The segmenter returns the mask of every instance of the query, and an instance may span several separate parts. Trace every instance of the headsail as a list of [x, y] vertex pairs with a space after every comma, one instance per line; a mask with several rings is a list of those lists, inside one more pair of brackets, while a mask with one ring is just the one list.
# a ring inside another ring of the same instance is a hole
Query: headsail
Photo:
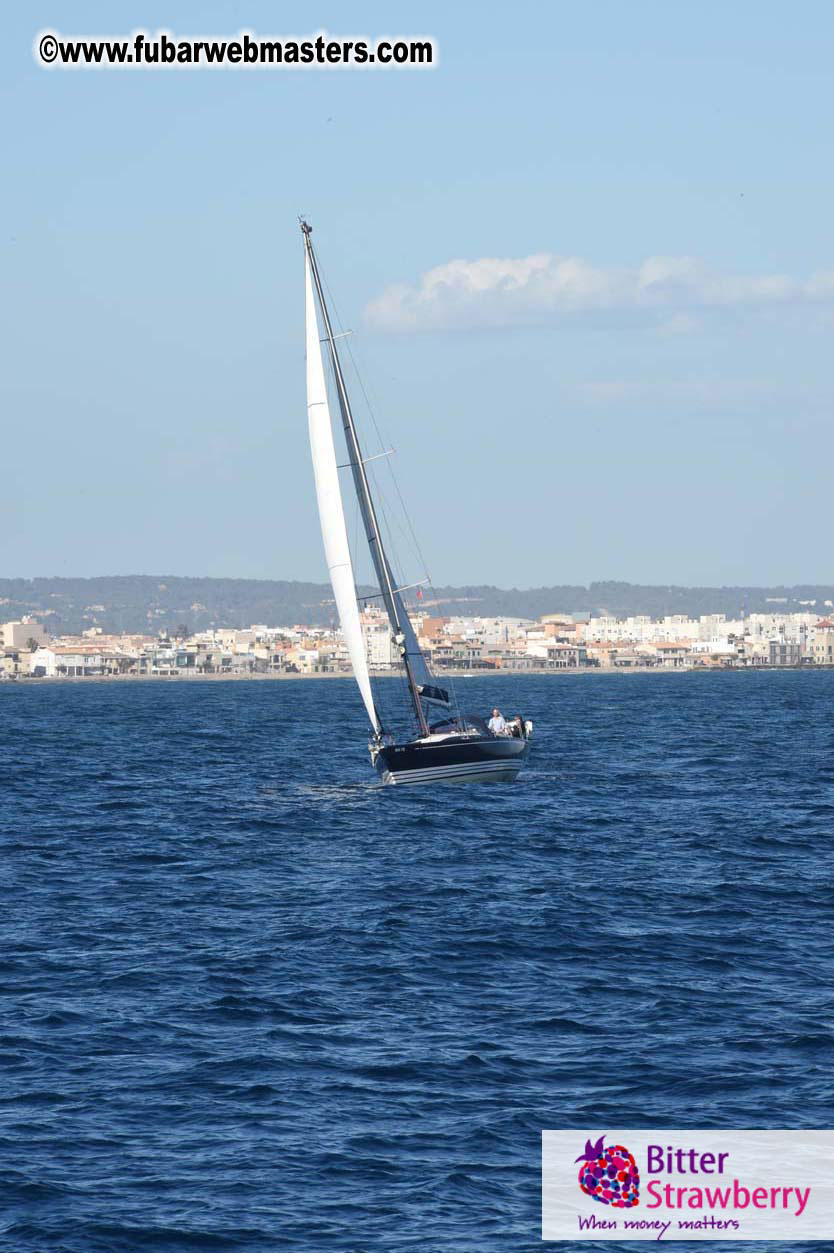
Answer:
[[374, 703], [356, 596], [356, 589], [348, 542], [322, 359], [318, 322], [311, 278], [309, 257], [305, 254], [307, 391], [308, 423], [319, 513], [326, 558], [343, 634], [362, 699], [375, 732], [379, 732], [380, 726]]

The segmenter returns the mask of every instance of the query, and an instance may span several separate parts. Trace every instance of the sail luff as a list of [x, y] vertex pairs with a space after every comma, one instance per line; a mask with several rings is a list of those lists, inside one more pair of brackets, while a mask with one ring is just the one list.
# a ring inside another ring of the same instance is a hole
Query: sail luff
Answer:
[[379, 733], [380, 725], [374, 703], [356, 595], [355, 582], [349, 548], [322, 358], [318, 322], [312, 283], [309, 257], [305, 254], [307, 391], [308, 425], [319, 513], [326, 558], [343, 634], [357, 684], [374, 731]]

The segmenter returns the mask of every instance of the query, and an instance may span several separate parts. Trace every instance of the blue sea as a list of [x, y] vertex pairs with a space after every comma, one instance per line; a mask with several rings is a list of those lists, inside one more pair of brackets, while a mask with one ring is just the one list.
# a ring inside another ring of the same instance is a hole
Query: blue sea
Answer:
[[463, 705], [477, 711], [520, 709], [536, 723], [529, 767], [515, 785], [381, 789], [370, 769], [363, 710], [350, 680], [0, 684], [0, 990], [0, 1248], [28, 1253], [150, 1250], [337, 1250], [349, 1253], [529, 1253], [540, 1248], [540, 1134], [543, 1128], [834, 1127], [834, 671], [593, 675], [458, 680]]

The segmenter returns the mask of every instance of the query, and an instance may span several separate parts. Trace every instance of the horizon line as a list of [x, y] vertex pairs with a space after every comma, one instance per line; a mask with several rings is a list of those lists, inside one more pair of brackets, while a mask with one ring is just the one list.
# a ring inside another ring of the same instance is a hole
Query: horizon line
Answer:
[[[429, 583], [429, 587], [435, 590], [456, 589], [485, 589], [510, 592], [531, 592], [565, 588], [589, 590], [600, 585], [643, 588], [656, 590], [787, 591], [802, 589], [834, 589], [834, 578], [830, 582], [758, 583], [677, 583], [666, 581], [640, 582], [622, 578], [594, 578], [585, 583], [565, 582], [542, 583], [526, 586], [471, 582]], [[232, 575], [187, 575], [167, 573], [141, 573], [105, 574], [92, 575], [41, 574], [37, 575], [0, 575], [0, 583], [32, 583], [38, 581], [68, 581], [77, 582], [122, 579], [144, 579], [156, 581], [233, 582], [329, 587], [327, 578], [312, 579]], [[376, 585], [371, 582], [357, 583], [357, 589]]]

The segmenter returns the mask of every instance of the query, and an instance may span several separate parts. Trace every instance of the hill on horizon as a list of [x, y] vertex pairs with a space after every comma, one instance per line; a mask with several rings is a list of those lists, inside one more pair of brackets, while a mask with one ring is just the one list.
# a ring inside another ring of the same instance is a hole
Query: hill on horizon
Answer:
[[[84, 578], [44, 577], [29, 579], [0, 579], [0, 622], [29, 615], [43, 622], [51, 634], [74, 633], [96, 626], [109, 633], [152, 633], [185, 625], [190, 632], [214, 627], [289, 626], [297, 624], [328, 625], [335, 620], [335, 608], [329, 584], [293, 581], [131, 575]], [[684, 614], [693, 617], [710, 613], [723, 613], [730, 618], [754, 612], [827, 612], [834, 602], [834, 584], [769, 587], [699, 587], [640, 585], [617, 581], [523, 589], [503, 589], [488, 585], [430, 588], [421, 607], [441, 615], [515, 616], [535, 619], [546, 613], [611, 614], [615, 616]], [[372, 594], [373, 588], [361, 588], [360, 593]]]

